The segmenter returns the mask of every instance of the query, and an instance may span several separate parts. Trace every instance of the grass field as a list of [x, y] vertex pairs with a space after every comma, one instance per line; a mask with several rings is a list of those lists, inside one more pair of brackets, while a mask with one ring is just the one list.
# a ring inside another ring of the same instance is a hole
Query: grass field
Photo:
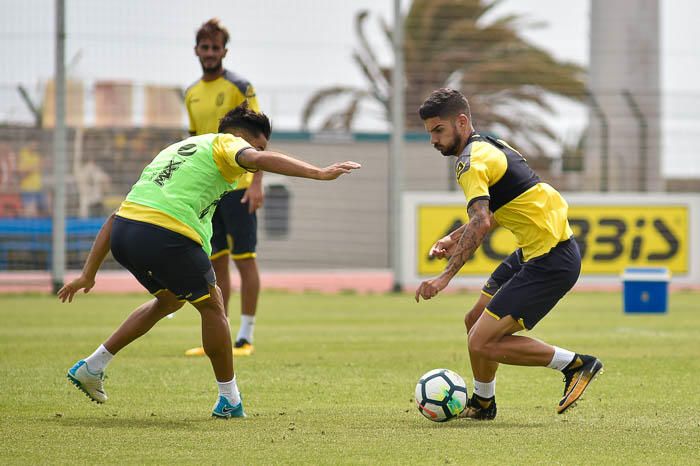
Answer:
[[339, 295], [264, 293], [256, 331], [256, 355], [236, 360], [237, 375], [249, 417], [245, 420], [215, 421], [208, 417], [217, 393], [207, 358], [185, 358], [182, 351], [199, 343], [199, 318], [189, 305], [118, 355], [107, 370], [106, 388], [111, 400], [98, 407], [66, 382], [65, 371], [78, 359], [88, 355], [145, 296], [79, 296], [71, 306], [45, 296], [0, 297], [0, 436], [0, 463], [44, 464], [48, 463], [363, 464], [700, 464], [700, 293], [675, 293], [669, 315], [623, 316], [618, 293], [574, 293], [559, 305], [531, 334], [550, 343], [599, 356], [606, 364], [605, 374], [596, 380], [576, 409], [562, 416], [554, 414], [563, 386], [560, 374], [548, 369], [502, 366], [497, 379], [498, 418], [492, 422], [454, 421], [439, 425], [420, 416], [411, 397], [418, 377], [430, 368], [447, 367], [459, 372], [471, 384], [462, 318], [476, 294], [451, 294], [417, 306], [410, 295]]

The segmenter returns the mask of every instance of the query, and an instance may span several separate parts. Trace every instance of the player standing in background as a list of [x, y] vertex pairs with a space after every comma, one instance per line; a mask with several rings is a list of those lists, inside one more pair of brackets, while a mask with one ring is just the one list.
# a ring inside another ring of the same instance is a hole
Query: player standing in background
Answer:
[[474, 377], [474, 393], [461, 417], [478, 419], [494, 419], [496, 415], [495, 376], [499, 363], [524, 366], [543, 366], [562, 371], [565, 383], [564, 394], [557, 407], [557, 412], [561, 414], [577, 400], [604, 365], [595, 357], [576, 353], [528, 337], [513, 335], [519, 331], [532, 329], [576, 283], [580, 273], [581, 256], [567, 219], [568, 204], [556, 190], [539, 179], [520, 154], [503, 141], [479, 135], [474, 130], [467, 100], [459, 91], [445, 88], [433, 91], [418, 111], [431, 138], [431, 144], [445, 156], [456, 156], [455, 173], [467, 201], [468, 222], [437, 242], [429, 253], [435, 257], [450, 257], [445, 271], [435, 279], [423, 281], [415, 292], [415, 299], [431, 299], [444, 289], [480, 245], [495, 221], [514, 234], [519, 248], [496, 269], [484, 288], [485, 293], [465, 319], [468, 329], [468, 346]]
[[[213, 218], [212, 254], [211, 259], [222, 294], [227, 317], [229, 313], [229, 301], [231, 292], [229, 266], [229, 254], [233, 260], [240, 275], [241, 311], [241, 321], [237, 337], [234, 344], [234, 356], [252, 355], [254, 326], [260, 288], [260, 278], [256, 260], [257, 224], [256, 210], [263, 205], [262, 172], [248, 173], [242, 177], [236, 189], [220, 200]], [[221, 118], [230, 110], [245, 102], [254, 112], [260, 112], [254, 88], [249, 82], [239, 75], [223, 68], [223, 59], [227, 53], [228, 31], [214, 18], [201, 25], [196, 35], [195, 55], [199, 58], [203, 73], [201, 79], [188, 88], [185, 95], [185, 102], [189, 118], [189, 129], [191, 136], [216, 132]], [[198, 356], [205, 355], [202, 347], [187, 350], [185, 355]]]
[[181, 308], [187, 300], [200, 312], [203, 348], [211, 361], [220, 393], [211, 415], [218, 418], [245, 417], [234, 373], [230, 330], [222, 298], [209, 257], [211, 252], [212, 218], [216, 204], [225, 193], [235, 188], [237, 180], [247, 172], [262, 170], [293, 176], [330, 181], [361, 166], [353, 162], [338, 163], [322, 169], [280, 153], [265, 151], [271, 132], [270, 122], [264, 114], [252, 112], [243, 105], [228, 113], [221, 121], [218, 133], [192, 137], [163, 149], [144, 170], [117, 212], [109, 217], [98, 233], [80, 276], [59, 290], [58, 295], [63, 302], [71, 300], [81, 288], [86, 294], [93, 288], [97, 271], [110, 249], [115, 259], [129, 271], [155, 298], [134, 310], [115, 332], [87, 358], [79, 360], [68, 372], [67, 376], [74, 385], [99, 404], [108, 400], [103, 385], [105, 368], [117, 352], [149, 331], [159, 320]]

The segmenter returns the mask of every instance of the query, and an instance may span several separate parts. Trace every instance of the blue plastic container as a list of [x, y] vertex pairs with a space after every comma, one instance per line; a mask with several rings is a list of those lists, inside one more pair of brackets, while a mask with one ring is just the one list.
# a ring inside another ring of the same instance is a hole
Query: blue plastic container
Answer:
[[622, 276], [623, 286], [623, 307], [625, 313], [666, 313], [668, 309], [668, 290], [670, 278], [670, 271], [666, 268], [640, 268], [626, 268]]

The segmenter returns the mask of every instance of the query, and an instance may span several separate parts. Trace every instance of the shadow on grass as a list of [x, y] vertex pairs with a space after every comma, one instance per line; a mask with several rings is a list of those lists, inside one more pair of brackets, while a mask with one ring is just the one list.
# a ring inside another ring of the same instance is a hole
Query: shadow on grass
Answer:
[[174, 430], [172, 431], [186, 430], [190, 431], [194, 428], [201, 427], [207, 423], [216, 424], [235, 424], [237, 421], [227, 421], [214, 419], [210, 418], [176, 419], [154, 416], [145, 418], [141, 417], [128, 417], [106, 416], [104, 417], [68, 417], [52, 418], [51, 421], [57, 425], [67, 427], [71, 427], [105, 429], [124, 428], [143, 429], [151, 429], [155, 428], [165, 430]]
[[452, 430], [459, 429], [468, 429], [472, 430], [477, 429], [486, 429], [490, 430], [501, 429], [511, 429], [515, 428], [522, 429], [533, 429], [542, 428], [551, 425], [551, 423], [543, 422], [512, 422], [490, 421], [468, 420], [454, 420], [442, 423], [431, 423], [427, 425], [427, 428], [441, 429], [448, 429]]

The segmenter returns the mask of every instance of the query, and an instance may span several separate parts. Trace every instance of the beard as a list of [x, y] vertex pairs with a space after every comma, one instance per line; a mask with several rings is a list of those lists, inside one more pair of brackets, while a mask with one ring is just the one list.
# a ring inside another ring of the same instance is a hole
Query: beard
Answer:
[[461, 143], [459, 136], [455, 135], [454, 139], [448, 146], [436, 145], [434, 146], [436, 150], [438, 150], [443, 156], [447, 156], [458, 155], [457, 152]]
[[222, 61], [217, 62], [216, 64], [207, 66], [204, 61], [199, 60], [202, 67], [203, 72], [206, 73], [216, 73], [221, 71], [223, 66], [222, 65]]

